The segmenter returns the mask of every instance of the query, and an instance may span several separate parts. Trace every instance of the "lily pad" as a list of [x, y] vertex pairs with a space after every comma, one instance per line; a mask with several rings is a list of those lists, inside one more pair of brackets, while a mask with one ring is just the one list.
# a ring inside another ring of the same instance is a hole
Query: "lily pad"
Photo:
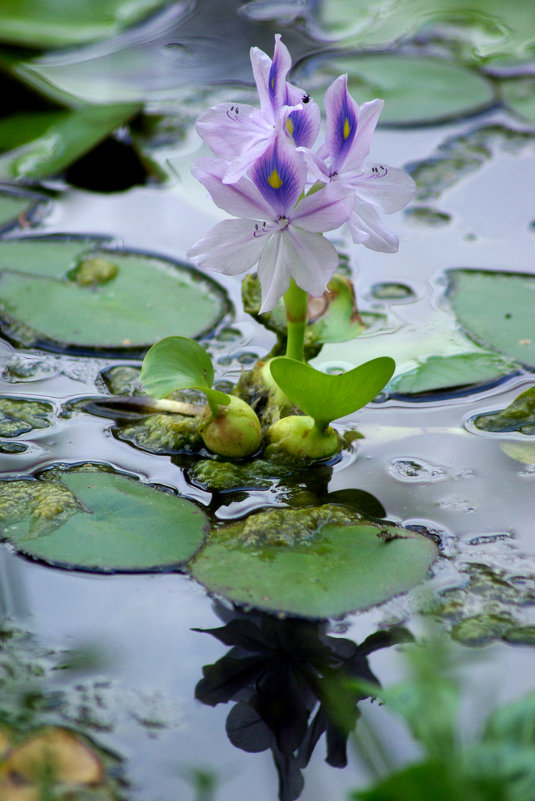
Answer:
[[45, 471], [36, 479], [7, 480], [0, 485], [0, 534], [23, 554], [56, 566], [101, 572], [160, 571], [166, 569], [178, 569], [194, 554], [203, 541], [206, 517], [193, 503], [170, 493], [142, 483], [126, 475], [84, 466], [68, 470]]
[[49, 202], [47, 198], [36, 194], [8, 187], [0, 187], [0, 234], [18, 226], [28, 226], [34, 224], [39, 221], [44, 215], [49, 206]]
[[[327, 60], [323, 66], [330, 80], [340, 73], [348, 73], [348, 89], [357, 102], [376, 97], [385, 99], [385, 106], [381, 116], [381, 122], [396, 125], [428, 124], [441, 122], [481, 111], [495, 101], [493, 89], [489, 81], [477, 72], [458, 64], [436, 57], [389, 54], [365, 55], [356, 54]], [[306, 60], [303, 69], [308, 69]]]
[[498, 412], [477, 415], [474, 419], [474, 423], [477, 428], [486, 431], [503, 433], [516, 432], [528, 435], [535, 435], [535, 386], [523, 392], [506, 408]]
[[531, 76], [526, 76], [504, 80], [501, 84], [501, 93], [504, 100], [511, 109], [522, 117], [533, 122], [535, 121], [535, 77]]
[[34, 401], [9, 397], [0, 397], [0, 437], [16, 437], [35, 429], [41, 429], [50, 426], [52, 421], [53, 407], [51, 403], [39, 401]]
[[138, 0], [134, 4], [128, 0], [94, 0], [90, 3], [74, 3], [69, 0], [49, 0], [45, 3], [40, 0], [3, 0], [0, 9], [0, 40], [7, 43], [41, 48], [62, 46], [92, 41], [109, 37], [123, 28], [133, 24], [163, 5], [166, 0]]
[[479, 352], [445, 356], [432, 356], [414, 369], [401, 374], [390, 381], [385, 391], [390, 394], [409, 395], [456, 388], [494, 383], [517, 370], [518, 365], [496, 354]]
[[64, 238], [51, 236], [0, 242], [0, 324], [5, 334], [18, 344], [29, 346], [37, 344], [50, 350], [99, 351], [114, 353], [118, 351], [142, 352], [170, 332], [195, 337], [211, 330], [227, 310], [226, 297], [218, 285], [185, 265], [145, 253], [103, 249], [103, 240], [96, 238]]
[[436, 557], [437, 549], [432, 541], [411, 531], [387, 525], [383, 527], [363, 521], [357, 516], [336, 506], [324, 505], [316, 508], [275, 510], [250, 516], [247, 520], [213, 531], [206, 546], [194, 560], [191, 569], [192, 575], [211, 591], [224, 596], [235, 603], [268, 611], [313, 618], [338, 616], [357, 609], [365, 609], [412, 588], [424, 580], [430, 565]]
[[535, 367], [535, 317], [533, 313], [535, 301], [535, 275], [514, 272], [461, 269], [448, 270], [448, 297], [459, 322], [468, 335], [485, 347], [499, 352], [531, 368]]

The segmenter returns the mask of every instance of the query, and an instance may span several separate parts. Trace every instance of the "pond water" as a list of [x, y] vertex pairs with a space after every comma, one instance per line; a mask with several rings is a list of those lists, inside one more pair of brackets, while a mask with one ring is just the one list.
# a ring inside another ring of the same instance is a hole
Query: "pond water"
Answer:
[[[28, 235], [99, 236], [120, 250], [140, 251], [183, 264], [187, 249], [223, 217], [188, 171], [193, 159], [205, 153], [192, 125], [199, 112], [219, 101], [252, 97], [248, 50], [254, 44], [271, 53], [274, 32], [281, 31], [296, 63], [296, 81], [321, 97], [327, 78], [349, 69], [355, 96], [361, 103], [386, 90], [385, 123], [375, 133], [371, 158], [410, 170], [419, 185], [415, 202], [388, 221], [401, 240], [398, 255], [368, 251], [340, 233], [331, 237], [353, 279], [360, 312], [385, 316], [355, 340], [325, 344], [311, 364], [327, 372], [346, 370], [374, 356], [393, 354], [401, 376], [428, 359], [489, 350], [514, 360], [515, 366], [480, 378], [472, 364], [460, 379], [432, 378], [434, 392], [391, 391], [336, 426], [363, 434], [320, 478], [311, 475], [308, 486], [323, 503], [330, 492], [359, 489], [384, 507], [384, 519], [432, 537], [440, 551], [423, 585], [382, 605], [328, 622], [306, 622], [239, 610], [179, 572], [108, 575], [56, 568], [22, 556], [6, 542], [0, 549], [0, 600], [3, 630], [0, 719], [30, 726], [54, 723], [74, 728], [119, 756], [123, 796], [131, 801], [274, 801], [279, 793], [279, 778], [268, 743], [239, 737], [240, 720], [227, 719], [237, 700], [246, 706], [254, 691], [231, 661], [207, 671], [237, 645], [256, 627], [263, 646], [249, 652], [271, 665], [273, 686], [284, 686], [285, 666], [305, 661], [313, 642], [335, 649], [328, 636], [360, 644], [376, 632], [385, 632], [381, 649], [370, 647], [369, 668], [384, 687], [396, 682], [406, 669], [397, 639], [424, 636], [433, 622], [451, 634], [468, 699], [461, 715], [467, 731], [474, 731], [491, 706], [533, 690], [535, 627], [535, 455], [528, 436], [519, 432], [493, 433], [475, 427], [473, 417], [506, 408], [521, 392], [534, 386], [533, 360], [471, 338], [453, 311], [447, 271], [459, 268], [533, 275], [535, 146], [534, 118], [510, 82], [533, 78], [533, 39], [519, 42], [522, 26], [513, 12], [509, 49], [488, 20], [423, 15], [417, 4], [394, 4], [381, 25], [364, 2], [358, 4], [363, 26], [355, 27], [349, 3], [214, 3], [173, 3], [147, 22], [101, 42], [28, 56], [7, 45], [18, 76], [56, 100], [67, 94], [89, 101], [146, 105], [112, 142], [124, 144], [126, 171], [139, 177], [126, 186], [106, 186], [110, 175], [122, 171], [122, 157], [111, 151], [32, 181], [48, 200], [31, 227], [12, 226], [3, 233], [4, 244]], [[75, 402], [110, 394], [102, 374], [117, 366], [141, 366], [139, 351], [108, 354], [22, 345], [4, 326], [7, 336], [0, 341], [0, 396], [52, 403], [49, 425], [1, 437], [1, 479], [27, 478], [53, 465], [104, 464], [192, 500], [213, 522], [240, 519], [255, 511], [289, 506], [285, 486], [214, 494], [192, 482], [188, 457], [150, 452], [127, 441], [113, 418], [90, 413]], [[344, 771], [325, 763], [325, 737], [310, 751], [301, 800], [340, 799], [372, 778], [367, 759], [380, 736], [391, 768], [413, 758], [418, 750], [399, 722], [377, 705], [365, 700]], [[215, 276], [231, 302], [205, 345], [214, 358], [217, 381], [225, 387], [273, 347], [276, 336], [241, 310], [241, 277]], [[464, 102], [451, 106], [457, 78], [427, 72], [429, 83], [414, 90], [418, 69], [393, 86], [388, 66], [379, 66], [367, 82], [347, 58], [366, 49], [381, 55], [387, 47], [399, 56], [434, 59], [467, 71], [458, 86]], [[275, 753], [287, 797], [299, 795], [298, 769]], [[285, 689], [282, 705], [312, 709], [311, 699]], [[534, 313], [524, 317], [526, 348], [535, 337]], [[199, 630], [231, 625], [224, 641]], [[280, 641], [276, 660], [268, 649]], [[394, 109], [388, 117], [389, 92]]]

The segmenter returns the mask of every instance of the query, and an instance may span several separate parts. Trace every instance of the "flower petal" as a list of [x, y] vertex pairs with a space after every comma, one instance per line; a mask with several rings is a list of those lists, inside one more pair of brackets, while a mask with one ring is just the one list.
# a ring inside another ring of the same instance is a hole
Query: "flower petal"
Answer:
[[262, 195], [272, 208], [275, 216], [284, 217], [288, 216], [304, 188], [306, 177], [306, 167], [302, 153], [297, 152], [286, 136], [281, 131], [274, 142], [256, 162], [251, 172], [251, 178]]
[[239, 153], [254, 139], [258, 137], [258, 125], [253, 114], [255, 110], [253, 106], [231, 103], [221, 103], [209, 109], [200, 115], [196, 123], [196, 130], [199, 135], [209, 146], [216, 156], [232, 159]]
[[288, 261], [287, 250], [285, 246], [286, 231], [277, 231], [271, 236], [262, 253], [258, 266], [258, 275], [261, 285], [261, 295], [262, 299], [260, 313], [268, 312], [275, 307], [290, 285], [290, 273], [288, 267]]
[[355, 138], [357, 131], [359, 109], [357, 104], [350, 95], [347, 89], [347, 75], [341, 75], [329, 86], [324, 96], [324, 103], [326, 118], [325, 142], [331, 159], [331, 172], [338, 172], [346, 159]]
[[362, 202], [356, 197], [354, 206], [349, 219], [349, 226], [354, 242], [363, 244], [368, 248], [375, 251], [390, 253], [397, 252], [399, 244], [397, 236], [383, 227], [377, 211], [370, 203]]
[[335, 182], [327, 185], [300, 200], [290, 215], [291, 222], [308, 231], [315, 232], [323, 232], [336, 229], [348, 220], [354, 201], [352, 190], [348, 190], [346, 186]]
[[344, 170], [360, 168], [367, 157], [370, 149], [371, 139], [376, 127], [385, 102], [379, 99], [375, 99], [361, 105], [358, 112], [358, 117], [357, 132], [344, 163]]
[[303, 230], [291, 224], [282, 234], [285, 246], [285, 255], [292, 276], [298, 285], [313, 296], [318, 297], [323, 294], [329, 281], [336, 270], [339, 262], [338, 253], [332, 244], [320, 234]]
[[257, 236], [258, 231], [262, 229], [262, 225], [252, 220], [241, 219], [237, 220], [225, 220], [215, 225], [205, 236], [189, 249], [187, 257], [194, 265], [200, 268], [215, 270], [227, 275], [235, 275], [246, 271], [256, 264], [266, 244], [266, 236]]
[[273, 210], [251, 180], [245, 177], [232, 184], [222, 183], [228, 168], [228, 162], [222, 159], [200, 158], [192, 165], [191, 172], [207, 189], [216, 205], [220, 208], [237, 217], [252, 218], [262, 220], [273, 220], [274, 215]]
[[285, 104], [291, 108], [286, 111], [284, 125], [285, 129], [292, 139], [296, 147], [310, 148], [314, 143], [318, 135], [321, 122], [321, 113], [318, 106], [307, 93], [287, 82]]
[[402, 170], [385, 165], [375, 164], [366, 166], [353, 185], [354, 190], [361, 199], [377, 204], [385, 213], [393, 213], [403, 208], [415, 197], [416, 185], [412, 177]]
[[275, 120], [285, 101], [286, 87], [286, 77], [291, 66], [291, 56], [286, 46], [282, 43], [280, 34], [276, 34], [273, 59], [271, 60], [264, 52], [257, 48], [251, 48], [250, 54], [254, 77], [259, 95], [262, 112], [266, 114], [270, 119]]

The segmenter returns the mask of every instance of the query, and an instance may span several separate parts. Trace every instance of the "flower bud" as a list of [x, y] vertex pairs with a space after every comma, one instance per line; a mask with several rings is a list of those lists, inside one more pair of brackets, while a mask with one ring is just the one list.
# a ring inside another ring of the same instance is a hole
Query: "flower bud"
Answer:
[[323, 432], [316, 426], [312, 417], [306, 416], [292, 416], [282, 418], [269, 427], [267, 434], [269, 444], [266, 452], [267, 456], [278, 454], [283, 454], [306, 459], [327, 459], [341, 450], [341, 442], [339, 436], [335, 430], [329, 426]]

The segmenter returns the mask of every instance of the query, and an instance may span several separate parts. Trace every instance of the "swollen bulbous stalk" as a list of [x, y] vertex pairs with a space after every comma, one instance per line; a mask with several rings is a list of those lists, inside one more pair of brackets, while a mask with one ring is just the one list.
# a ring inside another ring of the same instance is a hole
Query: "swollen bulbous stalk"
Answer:
[[210, 406], [206, 406], [202, 416], [199, 431], [201, 437], [207, 448], [217, 454], [230, 458], [243, 458], [251, 455], [259, 449], [262, 437], [260, 422], [255, 412], [246, 402], [235, 396], [230, 396], [230, 404], [218, 406], [216, 415], [212, 413]]
[[312, 417], [291, 415], [280, 419], [269, 428], [266, 435], [269, 444], [266, 450], [266, 456], [278, 454], [293, 456], [293, 457], [313, 460], [330, 458], [341, 450], [342, 442], [337, 432], [328, 425], [324, 430], [320, 430]]

